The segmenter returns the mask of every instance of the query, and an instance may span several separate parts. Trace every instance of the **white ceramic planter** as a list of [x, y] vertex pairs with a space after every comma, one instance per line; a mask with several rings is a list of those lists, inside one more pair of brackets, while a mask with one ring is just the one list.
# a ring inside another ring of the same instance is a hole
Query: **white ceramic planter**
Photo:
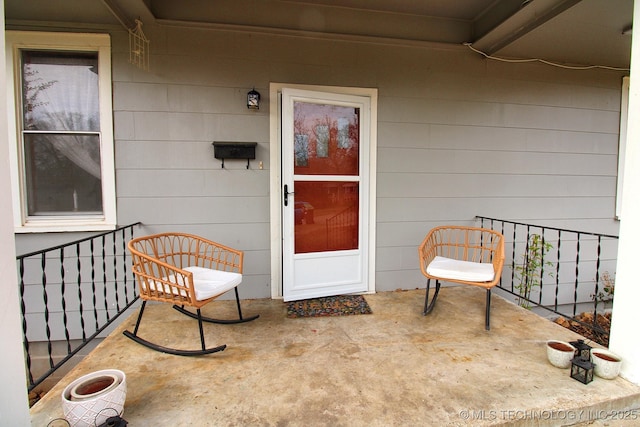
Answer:
[[100, 394], [106, 393], [119, 385], [120, 381], [119, 377], [112, 373], [105, 373], [104, 375], [98, 376], [92, 376], [85, 381], [77, 382], [70, 390], [70, 396], [69, 400], [74, 401], [86, 400], [95, 397]]
[[571, 367], [571, 360], [573, 359], [576, 348], [567, 342], [555, 340], [550, 340], [546, 342], [547, 358], [552, 365], [563, 369]]
[[69, 423], [71, 427], [89, 427], [104, 424], [108, 418], [118, 415], [122, 416], [127, 392], [126, 375], [121, 370], [109, 369], [94, 372], [83, 376], [70, 383], [64, 390], [62, 394], [62, 401], [64, 416]]
[[622, 360], [619, 356], [609, 350], [594, 348], [591, 351], [591, 360], [595, 365], [594, 372], [596, 376], [606, 379], [612, 379], [618, 377]]

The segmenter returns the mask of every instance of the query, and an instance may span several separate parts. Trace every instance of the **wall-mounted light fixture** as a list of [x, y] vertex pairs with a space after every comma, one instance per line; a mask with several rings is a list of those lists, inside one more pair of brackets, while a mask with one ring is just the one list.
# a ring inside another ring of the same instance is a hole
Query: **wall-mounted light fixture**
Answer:
[[254, 89], [253, 89], [247, 93], [247, 108], [253, 110], [258, 110], [259, 108], [260, 94], [254, 88]]
[[631, 35], [632, 33], [632, 26], [630, 23], [629, 25], [624, 28], [623, 27], [622, 34], [625, 35]]

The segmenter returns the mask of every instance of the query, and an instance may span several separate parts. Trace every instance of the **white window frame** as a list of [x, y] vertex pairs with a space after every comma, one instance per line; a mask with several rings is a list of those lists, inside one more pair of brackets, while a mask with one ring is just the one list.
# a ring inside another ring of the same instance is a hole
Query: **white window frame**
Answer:
[[[15, 233], [46, 232], [96, 231], [115, 229], [116, 225], [116, 203], [114, 145], [112, 107], [111, 63], [111, 43], [109, 34], [68, 33], [21, 31], [6, 31], [7, 103], [11, 183]], [[60, 51], [82, 51], [98, 53], [101, 172], [103, 213], [99, 215], [88, 215], [31, 217], [27, 215], [26, 193], [21, 125], [21, 96], [20, 91], [21, 59], [20, 50], [29, 49]]]
[[629, 85], [630, 77], [625, 75], [622, 82], [621, 102], [620, 125], [619, 137], [618, 158], [618, 165], [615, 212], [615, 218], [619, 220], [621, 218], [622, 196], [623, 191], [624, 171], [627, 134], [628, 111], [629, 97]]

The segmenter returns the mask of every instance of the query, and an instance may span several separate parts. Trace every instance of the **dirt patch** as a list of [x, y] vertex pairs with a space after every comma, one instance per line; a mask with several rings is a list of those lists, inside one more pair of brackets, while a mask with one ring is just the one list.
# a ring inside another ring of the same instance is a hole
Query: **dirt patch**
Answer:
[[578, 333], [586, 338], [587, 340], [595, 342], [603, 346], [608, 348], [609, 342], [609, 334], [611, 322], [611, 313], [599, 314], [594, 317], [594, 313], [586, 312], [576, 316], [574, 319], [567, 319], [563, 317], [558, 317], [555, 322], [566, 328]]

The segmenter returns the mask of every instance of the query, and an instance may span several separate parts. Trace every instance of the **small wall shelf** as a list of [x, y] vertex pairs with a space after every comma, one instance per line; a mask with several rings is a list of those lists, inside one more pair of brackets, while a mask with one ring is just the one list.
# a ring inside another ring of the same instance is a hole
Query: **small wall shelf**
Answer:
[[222, 160], [222, 168], [224, 168], [225, 159], [247, 159], [247, 164], [246, 168], [249, 170], [250, 160], [256, 158], [255, 151], [257, 144], [256, 142], [216, 142], [218, 141], [212, 143], [214, 150], [214, 158]]

